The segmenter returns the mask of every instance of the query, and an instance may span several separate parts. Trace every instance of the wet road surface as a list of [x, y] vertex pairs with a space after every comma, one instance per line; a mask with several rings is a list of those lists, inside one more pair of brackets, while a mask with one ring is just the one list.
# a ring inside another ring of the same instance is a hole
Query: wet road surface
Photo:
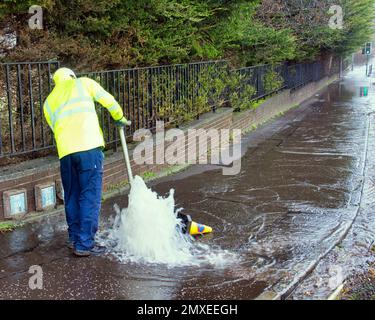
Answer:
[[[170, 267], [163, 265], [144, 265], [137, 263], [119, 263], [115, 257], [109, 256], [80, 259], [73, 257], [65, 245], [66, 232], [63, 217], [52, 217], [6, 234], [0, 234], [0, 299], [24, 298], [77, 299], [253, 299], [267, 292], [270, 297], [287, 298], [326, 297], [332, 289], [330, 266], [341, 266], [343, 274], [363, 263], [363, 252], [371, 244], [375, 228], [371, 205], [375, 187], [375, 180], [370, 179], [375, 167], [374, 127], [371, 112], [375, 111], [372, 78], [363, 78], [363, 68], [359, 68], [345, 76], [343, 81], [334, 83], [300, 107], [289, 111], [283, 116], [263, 126], [243, 139], [244, 154], [240, 174], [233, 176], [223, 176], [221, 168], [212, 166], [194, 166], [185, 171], [148, 184], [160, 194], [166, 194], [171, 187], [175, 188], [176, 205], [192, 215], [194, 220], [212, 226], [215, 233], [197, 240], [236, 253], [239, 259], [223, 266], [203, 264], [198, 267]], [[103, 205], [102, 230], [109, 226], [108, 217], [114, 214], [112, 206], [116, 201], [122, 208], [128, 204], [126, 195], [108, 200]], [[31, 265], [40, 265], [43, 270], [43, 290], [30, 290], [28, 284], [31, 275], [28, 271]], [[368, 95], [363, 97], [363, 87], [368, 87]]]

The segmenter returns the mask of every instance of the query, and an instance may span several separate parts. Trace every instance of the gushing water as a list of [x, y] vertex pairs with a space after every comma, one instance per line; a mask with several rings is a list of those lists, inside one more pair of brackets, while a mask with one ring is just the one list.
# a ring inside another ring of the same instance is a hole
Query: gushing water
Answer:
[[189, 235], [183, 234], [181, 230], [182, 222], [177, 216], [178, 209], [175, 212], [174, 189], [171, 189], [168, 197], [161, 197], [155, 192], [148, 188], [141, 177], [135, 176], [130, 190], [128, 208], [121, 209], [115, 204], [115, 209], [117, 213], [113, 225], [106, 238], [115, 244], [112, 251], [120, 260], [142, 261], [152, 263], [165, 263], [171, 265], [189, 265], [201, 263], [203, 261], [212, 264], [225, 264], [226, 259], [229, 254], [227, 251], [218, 249], [213, 250], [207, 245], [193, 241]]

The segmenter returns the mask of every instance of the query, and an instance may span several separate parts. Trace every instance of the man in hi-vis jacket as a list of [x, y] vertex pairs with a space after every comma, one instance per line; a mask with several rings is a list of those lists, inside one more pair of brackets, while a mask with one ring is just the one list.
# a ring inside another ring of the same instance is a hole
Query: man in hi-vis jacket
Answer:
[[99, 124], [98, 118], [95, 108], [95, 100], [108, 110], [118, 126], [123, 126], [131, 124], [124, 116], [121, 108], [112, 95], [107, 92], [95, 81], [85, 77], [77, 78], [73, 71], [67, 68], [60, 68], [53, 75], [55, 86], [45, 101], [43, 108], [45, 117], [54, 134], [60, 163], [61, 176], [64, 192], [65, 209], [69, 235], [68, 246], [73, 249], [76, 256], [88, 256], [92, 254], [101, 254], [105, 249], [95, 244], [94, 238], [98, 228], [99, 215], [101, 203], [103, 164], [104, 155], [102, 151], [104, 144], [103, 134]]

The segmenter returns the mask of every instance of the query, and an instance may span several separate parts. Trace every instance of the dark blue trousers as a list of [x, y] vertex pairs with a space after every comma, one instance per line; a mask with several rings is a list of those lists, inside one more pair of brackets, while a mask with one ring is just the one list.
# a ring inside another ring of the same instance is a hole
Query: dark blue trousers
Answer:
[[104, 156], [100, 148], [74, 153], [66, 156], [60, 159], [60, 166], [64, 195], [66, 217], [68, 228], [69, 240], [75, 243], [76, 250], [90, 250], [94, 245], [94, 238], [98, 228], [99, 216], [101, 204], [103, 165], [103, 160]]

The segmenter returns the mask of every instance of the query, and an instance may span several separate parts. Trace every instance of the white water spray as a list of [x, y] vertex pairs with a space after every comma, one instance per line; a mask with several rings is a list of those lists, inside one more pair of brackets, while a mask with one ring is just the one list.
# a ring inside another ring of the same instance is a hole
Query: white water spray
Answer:
[[230, 255], [233, 260], [233, 255], [224, 250], [218, 249], [210, 249], [208, 245], [192, 241], [191, 237], [182, 233], [181, 230], [182, 221], [177, 218], [177, 212], [175, 212], [174, 189], [171, 189], [168, 197], [164, 198], [158, 195], [146, 186], [141, 177], [135, 175], [130, 191], [128, 208], [121, 209], [115, 206], [117, 213], [112, 229], [110, 229], [106, 239], [115, 242], [113, 253], [121, 260], [139, 261], [151, 263], [165, 263], [171, 265], [195, 265], [205, 262], [211, 264], [226, 264], [226, 260]]

